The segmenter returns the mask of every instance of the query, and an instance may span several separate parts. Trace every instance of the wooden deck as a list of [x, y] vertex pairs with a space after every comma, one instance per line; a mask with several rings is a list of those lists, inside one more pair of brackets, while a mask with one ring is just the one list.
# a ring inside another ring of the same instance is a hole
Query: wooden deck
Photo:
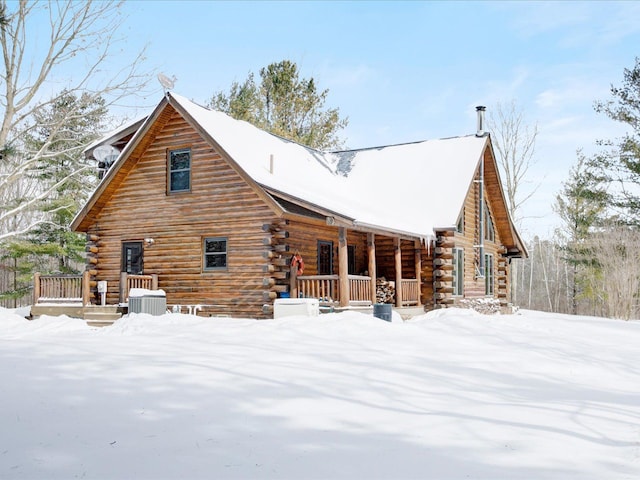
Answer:
[[[97, 282], [91, 280], [91, 275], [89, 270], [80, 275], [42, 275], [38, 272], [34, 276], [34, 304], [31, 308], [31, 318], [35, 318], [45, 315], [55, 316], [66, 315], [70, 317], [84, 319], [90, 326], [103, 326], [111, 324], [127, 312], [127, 307], [122, 307], [118, 305], [94, 305], [89, 302], [94, 293], [92, 290]], [[157, 275], [128, 275], [124, 272], [121, 276], [120, 289], [121, 304], [128, 297], [129, 289], [136, 288], [157, 289]]]

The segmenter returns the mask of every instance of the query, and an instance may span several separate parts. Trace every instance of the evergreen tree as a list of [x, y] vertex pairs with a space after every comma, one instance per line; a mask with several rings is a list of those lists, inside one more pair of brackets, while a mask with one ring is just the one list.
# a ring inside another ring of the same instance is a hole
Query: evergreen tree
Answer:
[[610, 185], [616, 187], [610, 189], [610, 204], [619, 209], [618, 213], [621, 219], [628, 223], [639, 225], [640, 221], [640, 75], [640, 58], [636, 58], [634, 68], [624, 70], [622, 87], [611, 86], [612, 99], [605, 102], [597, 102], [595, 106], [596, 111], [604, 113], [612, 119], [627, 125], [630, 129], [623, 138], [616, 142], [610, 141], [602, 141], [598, 143], [612, 147], [610, 151], [594, 156], [591, 160], [592, 167], [599, 167], [603, 175], [603, 179]]
[[570, 281], [572, 310], [573, 315], [577, 313], [577, 304], [579, 296], [588, 290], [589, 278], [595, 274], [596, 264], [587, 244], [587, 240], [593, 227], [602, 224], [608, 197], [607, 193], [602, 186], [602, 178], [588, 166], [587, 158], [579, 151], [576, 165], [571, 169], [569, 179], [563, 183], [563, 187], [561, 191], [556, 197], [555, 209], [565, 225], [562, 231], [565, 242], [564, 250], [566, 255], [565, 259], [570, 265], [572, 272]]
[[28, 305], [31, 300], [31, 288], [33, 284], [33, 273], [37, 271], [46, 272], [50, 269], [50, 257], [56, 254], [57, 246], [53, 244], [47, 244], [35, 245], [30, 242], [15, 239], [4, 245], [0, 253], [0, 262], [5, 274], [11, 278], [0, 293], [0, 301], [10, 301], [14, 308], [20, 306], [26, 300]]
[[342, 146], [342, 142], [338, 135], [339, 131], [347, 126], [348, 120], [340, 117], [338, 108], [325, 108], [328, 90], [318, 91], [314, 79], [300, 78], [297, 65], [287, 59], [260, 69], [260, 83], [256, 84], [253, 73], [243, 83], [233, 82], [228, 93], [220, 91], [214, 94], [207, 106], [222, 111], [239, 120], [244, 120], [272, 133], [316, 149], [336, 149]]
[[[44, 161], [61, 152], [49, 151], [49, 142], [42, 143], [40, 149], [28, 149], [25, 145], [28, 136], [44, 138], [33, 130], [41, 128], [39, 122], [54, 105], [64, 103], [64, 95], [71, 93], [79, 97], [106, 98], [109, 105], [121, 104], [122, 100], [133, 95], [139, 95], [150, 77], [139, 70], [144, 59], [143, 53], [120, 48], [119, 27], [124, 2], [113, 0], [94, 1], [56, 0], [43, 1], [33, 0], [10, 1], [0, 0], [0, 84], [0, 208], [0, 241], [8, 241], [19, 237], [41, 223], [51, 221], [50, 216], [43, 216], [38, 210], [41, 200], [50, 198], [59, 184], [52, 184], [49, 190], [34, 180], [33, 170]], [[68, 77], [71, 70], [74, 74], [65, 81], [67, 90], [61, 93], [62, 97], [49, 98], [47, 93], [56, 82]], [[59, 132], [61, 139], [67, 125], [48, 123], [45, 127], [50, 133]], [[71, 118], [80, 119], [80, 111], [57, 116], [64, 122]], [[123, 68], [109, 69], [111, 59], [116, 57]], [[43, 38], [47, 43], [47, 48], [40, 48]]]
[[41, 202], [40, 207], [49, 221], [41, 223], [28, 234], [28, 240], [31, 244], [40, 246], [38, 251], [57, 260], [57, 270], [62, 273], [76, 273], [74, 266], [81, 262], [85, 246], [85, 238], [69, 230], [69, 226], [74, 216], [96, 185], [97, 177], [93, 163], [84, 158], [80, 148], [96, 139], [104, 129], [107, 112], [103, 98], [84, 94], [78, 95], [68, 92], [61, 92], [46, 108], [41, 110], [34, 118], [35, 125], [25, 140], [26, 147], [33, 151], [42, 149], [45, 144], [50, 154], [41, 158], [31, 175], [45, 188], [55, 187], [47, 198]]

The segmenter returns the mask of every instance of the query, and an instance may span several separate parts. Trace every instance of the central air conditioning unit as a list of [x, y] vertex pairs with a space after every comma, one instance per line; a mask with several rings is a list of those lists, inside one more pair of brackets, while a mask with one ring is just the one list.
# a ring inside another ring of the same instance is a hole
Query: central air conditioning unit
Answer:
[[128, 307], [128, 313], [140, 313], [149, 314], [155, 316], [160, 316], [167, 313], [166, 300], [166, 295], [164, 290], [149, 290], [141, 288], [133, 288], [129, 290]]

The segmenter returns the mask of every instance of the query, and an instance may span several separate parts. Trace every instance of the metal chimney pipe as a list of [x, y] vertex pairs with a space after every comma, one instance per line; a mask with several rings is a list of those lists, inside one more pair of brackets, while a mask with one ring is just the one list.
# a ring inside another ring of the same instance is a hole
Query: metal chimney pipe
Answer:
[[482, 137], [486, 135], [485, 128], [485, 116], [486, 106], [476, 106], [477, 118], [477, 128], [476, 137]]

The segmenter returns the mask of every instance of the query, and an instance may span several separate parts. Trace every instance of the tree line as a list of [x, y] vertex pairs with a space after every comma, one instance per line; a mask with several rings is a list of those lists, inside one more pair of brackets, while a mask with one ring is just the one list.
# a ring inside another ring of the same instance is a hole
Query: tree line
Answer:
[[[120, 121], [111, 116], [110, 108], [126, 98], [143, 94], [152, 75], [144, 69], [144, 50], [135, 54], [111, 76], [104, 75], [111, 57], [123, 55], [117, 47], [122, 3], [117, 1], [27, 1], [11, 2], [0, 0], [0, 41], [2, 52], [0, 83], [0, 104], [4, 107], [0, 128], [0, 306], [12, 306], [29, 302], [33, 272], [75, 274], [84, 269], [85, 238], [70, 231], [69, 224], [98, 183], [96, 163], [84, 157], [83, 150]], [[318, 90], [315, 79], [301, 77], [297, 64], [283, 59], [259, 70], [259, 82], [252, 72], [243, 82], [234, 82], [228, 92], [217, 91], [207, 105], [285, 138], [319, 149], [337, 148], [343, 144], [338, 133], [348, 124], [337, 109], [325, 106], [329, 90]], [[85, 61], [86, 69], [76, 73], [63, 90], [46, 97], [52, 78], [63, 76], [70, 63], [79, 59]], [[39, 32], [51, 42], [44, 47], [35, 45], [33, 30], [47, 24], [49, 30]]]
[[640, 74], [640, 59], [636, 58], [634, 67], [624, 70], [621, 86], [611, 86], [611, 98], [605, 101], [596, 101], [594, 110], [627, 127], [627, 133], [620, 139], [595, 139], [601, 151], [589, 157], [578, 151], [575, 162], [555, 199], [554, 208], [561, 220], [561, 225], [550, 239], [534, 238], [528, 242], [529, 258], [519, 262], [512, 284], [514, 302], [522, 307], [563, 313], [584, 314], [626, 319], [640, 318]]
[[[2, 52], [0, 79], [0, 102], [2, 106], [0, 129], [0, 270], [0, 304], [10, 305], [28, 294], [33, 272], [38, 270], [71, 273], [81, 268], [84, 239], [69, 231], [68, 224], [96, 184], [95, 167], [82, 156], [82, 149], [102, 134], [111, 122], [108, 109], [123, 99], [139, 93], [146, 85], [146, 75], [140, 71], [143, 52], [133, 56], [123, 69], [108, 76], [102, 69], [109, 60], [121, 52], [114, 51], [119, 42], [116, 34], [120, 19], [120, 4], [114, 1], [58, 2], [19, 1], [14, 3], [2, 0], [0, 4], [0, 45]], [[71, 61], [85, 61], [86, 71], [75, 71], [72, 79], [65, 73]], [[50, 93], [53, 78], [62, 79], [66, 87], [57, 92]], [[36, 45], [37, 38], [46, 38], [47, 45]]]
[[[133, 53], [128, 64], [111, 76], [98, 75], [113, 55], [122, 55], [116, 48], [121, 3], [113, 1], [51, 2], [0, 0], [0, 41], [3, 55], [0, 79], [0, 102], [4, 108], [0, 128], [0, 303], [28, 296], [33, 271], [75, 273], [83, 269], [84, 238], [69, 231], [70, 221], [98, 182], [94, 162], [85, 159], [82, 149], [118, 123], [109, 110], [121, 100], [145, 91], [151, 76], [144, 68], [144, 51]], [[602, 151], [588, 158], [580, 152], [556, 199], [555, 208], [563, 223], [551, 239], [532, 238], [527, 243], [530, 258], [513, 263], [511, 282], [513, 302], [522, 307], [560, 312], [631, 318], [639, 316], [640, 254], [640, 62], [637, 58], [633, 67], [624, 71], [621, 86], [612, 86], [610, 100], [596, 102], [594, 109], [629, 128], [623, 139], [598, 139]], [[344, 145], [340, 133], [349, 122], [337, 109], [326, 106], [328, 90], [319, 89], [314, 78], [302, 78], [295, 62], [285, 60], [275, 62], [213, 94], [207, 105], [285, 138], [319, 149], [339, 149]], [[534, 157], [537, 125], [528, 125], [514, 103], [496, 107], [490, 119], [490, 131], [505, 185], [505, 194], [512, 217], [518, 225], [522, 223], [521, 206], [536, 190], [524, 189]], [[59, 74], [70, 61], [83, 57], [87, 70], [67, 83], [65, 88], [47, 97], [50, 77]], [[32, 32], [38, 16], [48, 18], [50, 46], [41, 57], [33, 57]]]

